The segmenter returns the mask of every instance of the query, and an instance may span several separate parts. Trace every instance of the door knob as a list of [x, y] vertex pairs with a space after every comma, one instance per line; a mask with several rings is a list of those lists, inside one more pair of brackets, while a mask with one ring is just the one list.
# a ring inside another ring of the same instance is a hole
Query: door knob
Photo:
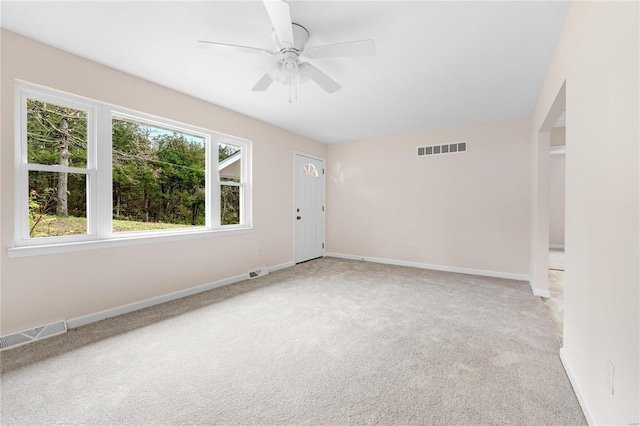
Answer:
[[297, 220], [300, 220], [301, 218], [301, 216], [297, 216]]

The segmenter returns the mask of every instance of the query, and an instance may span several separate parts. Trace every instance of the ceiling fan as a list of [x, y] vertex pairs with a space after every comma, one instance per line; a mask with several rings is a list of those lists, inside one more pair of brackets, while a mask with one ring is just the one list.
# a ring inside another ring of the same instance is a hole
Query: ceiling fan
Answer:
[[236, 51], [277, 57], [276, 61], [254, 86], [252, 91], [265, 91], [275, 81], [289, 86], [289, 102], [292, 102], [292, 96], [297, 99], [297, 84], [312, 80], [328, 93], [332, 95], [342, 87], [334, 80], [308, 62], [299, 61], [302, 56], [310, 59], [334, 57], [374, 56], [376, 49], [374, 41], [370, 39], [354, 41], [311, 47], [305, 47], [309, 37], [309, 32], [301, 25], [292, 22], [289, 5], [281, 0], [264, 0], [264, 4], [273, 27], [272, 36], [276, 44], [276, 50], [270, 50], [247, 46], [243, 46], [202, 40], [197, 43], [203, 47], [224, 48]]

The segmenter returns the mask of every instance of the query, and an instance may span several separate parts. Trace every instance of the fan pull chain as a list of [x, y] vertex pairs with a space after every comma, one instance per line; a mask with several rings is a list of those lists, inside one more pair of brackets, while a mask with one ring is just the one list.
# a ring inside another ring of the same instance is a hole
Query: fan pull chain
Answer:
[[293, 65], [295, 69], [295, 73], [294, 77], [290, 77], [289, 82], [289, 103], [292, 103], [292, 91], [294, 94], [294, 100], [298, 101], [298, 92], [299, 76], [299, 72], [298, 65], [294, 62], [293, 61]]
[[294, 63], [295, 69], [295, 99], [297, 102], [298, 98], [299, 78], [299, 69], [297, 63]]

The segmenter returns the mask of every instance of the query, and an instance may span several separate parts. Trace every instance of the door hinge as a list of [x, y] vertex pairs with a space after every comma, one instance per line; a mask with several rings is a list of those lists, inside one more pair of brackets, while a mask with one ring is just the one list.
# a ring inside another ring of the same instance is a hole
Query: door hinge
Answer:
[[323, 205], [322, 207], [322, 211], [324, 212], [325, 211], [325, 207]]
[[323, 242], [322, 246], [323, 250], [325, 248], [325, 244]]
[[325, 169], [322, 169], [322, 173], [324, 176], [325, 172]]

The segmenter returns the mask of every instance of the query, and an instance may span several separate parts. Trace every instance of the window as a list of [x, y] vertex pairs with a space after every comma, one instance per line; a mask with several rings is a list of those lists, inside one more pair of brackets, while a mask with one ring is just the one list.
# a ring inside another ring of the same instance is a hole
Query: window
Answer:
[[316, 166], [311, 163], [306, 163], [303, 168], [301, 172], [302, 175], [305, 176], [315, 177], [319, 177], [319, 175]]
[[17, 170], [17, 203], [19, 212], [15, 239], [22, 241], [41, 240], [45, 243], [64, 241], [66, 236], [74, 236], [79, 240], [95, 233], [95, 226], [89, 215], [94, 213], [96, 201], [91, 186], [96, 184], [95, 135], [90, 129], [95, 123], [96, 109], [90, 105], [76, 100], [56, 97], [46, 93], [36, 94], [20, 90], [18, 97], [21, 112], [16, 116], [20, 122], [18, 128], [20, 145], [16, 147], [16, 156], [20, 156], [20, 164]]
[[113, 214], [112, 229], [113, 233], [196, 227], [206, 225], [206, 138], [141, 122], [116, 115], [112, 119], [112, 176]]
[[220, 218], [221, 224], [228, 225], [239, 224], [242, 210], [240, 199], [241, 199], [242, 184], [241, 175], [242, 170], [241, 161], [242, 148], [232, 144], [218, 143], [219, 167], [220, 203]]
[[221, 230], [247, 229], [251, 227], [250, 141], [103, 103], [24, 83], [16, 83], [16, 246], [54, 245], [61, 243], [113, 240], [127, 238], [190, 234]]

